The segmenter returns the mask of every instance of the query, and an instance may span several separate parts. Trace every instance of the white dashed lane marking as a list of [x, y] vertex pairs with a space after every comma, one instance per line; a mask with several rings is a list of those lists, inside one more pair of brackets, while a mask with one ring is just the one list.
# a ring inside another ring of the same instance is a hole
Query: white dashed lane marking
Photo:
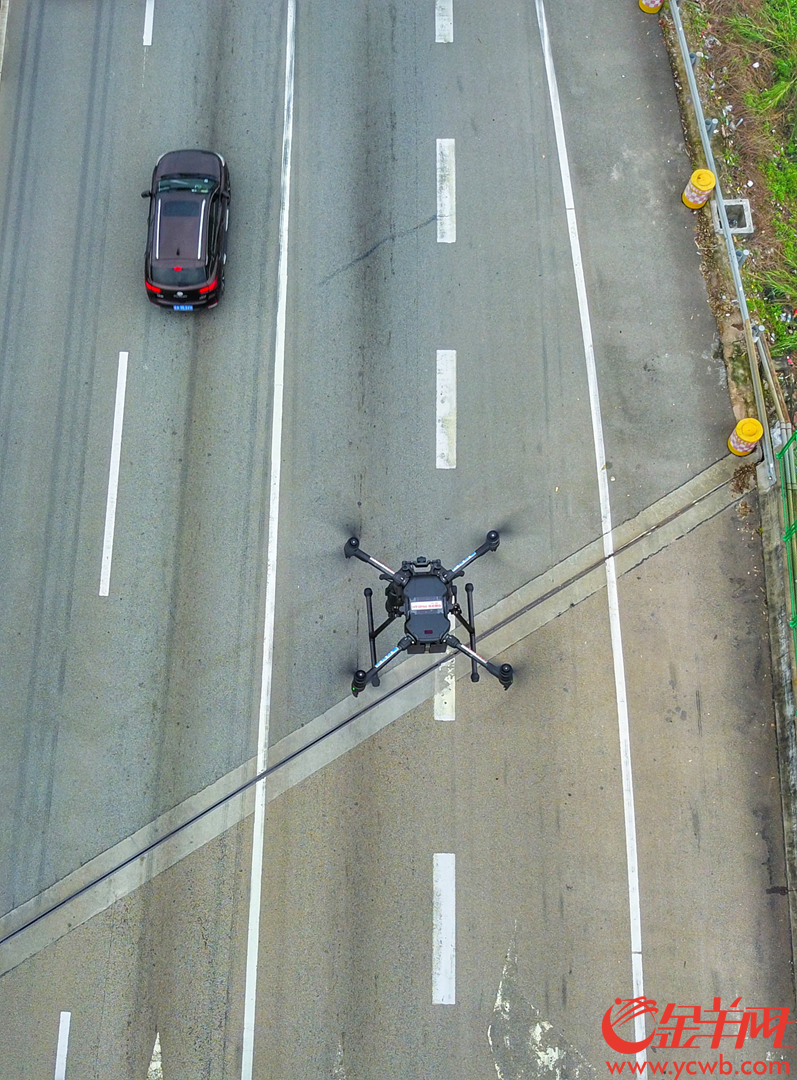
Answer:
[[69, 1037], [71, 1021], [71, 1012], [66, 1011], [62, 1011], [60, 1015], [55, 1067], [54, 1080], [65, 1080]]
[[143, 39], [143, 43], [144, 47], [149, 47], [152, 45], [153, 33], [154, 11], [154, 0], [146, 0]]
[[456, 203], [455, 180], [455, 139], [437, 139], [437, 241], [443, 243], [454, 243], [456, 239]]
[[453, 42], [453, 0], [436, 0], [435, 7], [435, 39], [436, 43], [448, 43]]
[[456, 465], [456, 435], [457, 415], [456, 392], [456, 350], [438, 350], [436, 366], [436, 468], [441, 469], [454, 469]]
[[434, 719], [441, 721], [455, 721], [455, 658], [452, 659], [441, 665], [435, 671]]
[[456, 968], [456, 905], [455, 882], [456, 878], [455, 857], [454, 853], [435, 853], [433, 857], [433, 975], [432, 999], [434, 1004], [454, 1005], [456, 1000], [455, 986]]

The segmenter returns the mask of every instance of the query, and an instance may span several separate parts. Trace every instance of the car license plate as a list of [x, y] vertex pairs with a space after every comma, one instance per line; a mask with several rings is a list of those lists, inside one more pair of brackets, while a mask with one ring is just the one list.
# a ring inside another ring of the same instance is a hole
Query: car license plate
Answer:
[[195, 308], [193, 305], [183, 304], [177, 304], [173, 306], [175, 311], [191, 311]]

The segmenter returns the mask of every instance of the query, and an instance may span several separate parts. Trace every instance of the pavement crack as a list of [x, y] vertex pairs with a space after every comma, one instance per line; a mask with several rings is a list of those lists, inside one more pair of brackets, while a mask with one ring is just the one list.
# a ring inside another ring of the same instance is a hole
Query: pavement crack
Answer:
[[424, 221], [400, 232], [392, 231], [374, 244], [367, 250], [347, 263], [320, 280], [318, 285], [325, 285], [336, 277], [369, 258], [375, 252], [386, 243], [402, 239], [437, 221], [437, 215], [433, 215]]

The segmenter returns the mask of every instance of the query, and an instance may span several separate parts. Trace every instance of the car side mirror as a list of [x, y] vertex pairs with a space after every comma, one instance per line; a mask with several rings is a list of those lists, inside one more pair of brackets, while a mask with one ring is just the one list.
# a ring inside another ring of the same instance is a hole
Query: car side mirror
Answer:
[[151, 192], [148, 190], [141, 192], [141, 197], [144, 198], [151, 198]]

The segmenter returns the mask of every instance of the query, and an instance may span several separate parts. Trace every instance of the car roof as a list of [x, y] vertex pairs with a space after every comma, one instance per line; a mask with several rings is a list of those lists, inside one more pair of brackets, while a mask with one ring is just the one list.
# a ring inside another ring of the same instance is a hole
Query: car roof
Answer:
[[161, 192], [156, 196], [154, 241], [152, 255], [154, 261], [172, 263], [178, 260], [187, 265], [195, 266], [205, 261], [207, 243], [208, 195], [184, 191]]

